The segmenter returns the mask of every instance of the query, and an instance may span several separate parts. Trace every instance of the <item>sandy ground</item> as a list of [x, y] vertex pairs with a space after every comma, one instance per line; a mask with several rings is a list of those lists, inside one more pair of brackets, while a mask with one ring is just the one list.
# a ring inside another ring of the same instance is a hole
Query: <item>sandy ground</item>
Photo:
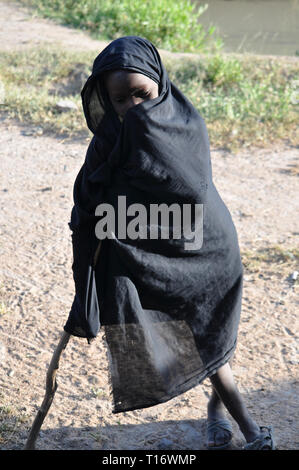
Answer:
[[[68, 225], [72, 203], [72, 188], [75, 177], [84, 159], [88, 142], [84, 140], [66, 140], [47, 135], [30, 135], [28, 127], [6, 120], [4, 115], [0, 122], [1, 199], [0, 283], [1, 297], [7, 311], [0, 315], [0, 405], [10, 407], [25, 418], [12, 432], [10, 439], [0, 443], [1, 449], [23, 449], [29, 428], [43, 399], [46, 371], [69, 311], [74, 293], [71, 269], [72, 256], [70, 231]], [[109, 390], [107, 361], [104, 343], [101, 335], [89, 346], [85, 339], [72, 338], [62, 357], [58, 377], [58, 390], [37, 442], [37, 449], [110, 449], [205, 449], [206, 408], [210, 391], [209, 380], [167, 403], [146, 409], [113, 415]], [[234, 366], [235, 379], [250, 411], [259, 424], [274, 426], [278, 449], [298, 449], [298, 356], [296, 352], [298, 291], [290, 276], [297, 267], [269, 263], [256, 273], [247, 272], [245, 278], [242, 317]], [[241, 250], [263, 249], [278, 244], [283, 247], [298, 247], [298, 174], [291, 171], [298, 162], [299, 150], [281, 145], [265, 149], [247, 149], [236, 154], [228, 153], [212, 148], [212, 163], [215, 184], [231, 213], [238, 232]], [[35, 17], [15, 4], [0, 2], [0, 49], [25, 47], [45, 41], [56, 42], [66, 46], [100, 49], [104, 46], [79, 32]], [[235, 433], [234, 444], [236, 448], [245, 442], [233, 421]]]

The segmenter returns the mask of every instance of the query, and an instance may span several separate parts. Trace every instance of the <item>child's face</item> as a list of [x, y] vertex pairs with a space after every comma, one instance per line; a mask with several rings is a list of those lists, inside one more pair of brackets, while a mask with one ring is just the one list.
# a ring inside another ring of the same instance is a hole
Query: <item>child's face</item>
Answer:
[[130, 72], [123, 70], [118, 70], [109, 72], [105, 78], [105, 85], [110, 99], [114, 109], [121, 120], [123, 119], [125, 114], [129, 108], [138, 104], [146, 100], [153, 99], [159, 96], [158, 84], [143, 74]]

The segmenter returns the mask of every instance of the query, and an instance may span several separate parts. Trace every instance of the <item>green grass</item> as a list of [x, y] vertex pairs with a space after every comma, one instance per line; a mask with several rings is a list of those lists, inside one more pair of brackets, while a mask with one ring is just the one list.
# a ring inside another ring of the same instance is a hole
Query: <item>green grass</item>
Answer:
[[[164, 56], [163, 60], [171, 80], [183, 91], [205, 119], [208, 129], [212, 147], [223, 147], [233, 150], [246, 146], [266, 146], [272, 142], [283, 140], [294, 145], [298, 144], [297, 124], [298, 120], [298, 106], [292, 99], [294, 91], [293, 84], [298, 75], [298, 67], [296, 63], [250, 56], [237, 57], [217, 54], [212, 55], [194, 56], [194, 58]], [[78, 75], [85, 80], [88, 75], [97, 52], [70, 51], [51, 46], [26, 50], [0, 53], [0, 82], [2, 86], [2, 100], [0, 100], [0, 114], [17, 119], [21, 122], [41, 127], [44, 132], [50, 131], [65, 136], [89, 136], [81, 105], [80, 91], [83, 84], [75, 80]], [[78, 110], [65, 113], [58, 110], [56, 104], [63, 96], [77, 103]]]
[[198, 6], [189, 0], [112, 0], [21, 0], [26, 4], [34, 7], [39, 14], [90, 32], [95, 38], [112, 40], [125, 35], [136, 35], [145, 37], [154, 43], [157, 47], [175, 51], [201, 51], [211, 47], [221, 47], [222, 40], [214, 38], [214, 28], [204, 29], [200, 22], [200, 17], [209, 5]]
[[210, 139], [213, 145], [231, 148], [249, 145], [263, 146], [280, 139], [288, 140], [292, 144], [298, 144], [298, 136], [296, 129], [298, 118], [298, 105], [292, 103], [293, 90], [292, 84], [298, 75], [298, 64], [282, 62], [277, 57], [277, 60], [249, 56], [237, 57], [217, 54], [211, 56], [195, 58], [188, 63], [186, 59], [177, 61], [170, 65], [170, 75], [203, 116], [208, 126], [210, 133]]
[[78, 106], [78, 111], [67, 113], [61, 113], [56, 106], [57, 101], [62, 98], [57, 95], [55, 88], [68, 81], [78, 67], [85, 68], [87, 75], [95, 54], [80, 54], [61, 51], [54, 47], [45, 48], [36, 48], [22, 52], [0, 53], [0, 79], [4, 86], [4, 102], [0, 107], [9, 117], [17, 119], [22, 122], [40, 126], [45, 131], [51, 131], [60, 134], [74, 135], [80, 133], [86, 133], [84, 119], [82, 115], [80, 96], [79, 91], [73, 96], [68, 95]]
[[108, 399], [109, 397], [104, 389], [97, 387], [92, 387], [91, 390], [92, 396], [101, 399]]
[[19, 434], [21, 430], [28, 427], [29, 422], [29, 418], [27, 414], [19, 410], [15, 407], [8, 405], [2, 404], [4, 405], [0, 405], [0, 447], [9, 443], [10, 442], [14, 442], [15, 445], [19, 438]]
[[299, 249], [296, 247], [283, 247], [277, 244], [264, 248], [260, 248], [256, 250], [245, 250], [241, 252], [242, 261], [246, 271], [252, 273], [256, 273], [269, 268], [277, 270], [279, 272], [285, 271], [290, 273], [290, 271], [298, 266], [299, 258]]

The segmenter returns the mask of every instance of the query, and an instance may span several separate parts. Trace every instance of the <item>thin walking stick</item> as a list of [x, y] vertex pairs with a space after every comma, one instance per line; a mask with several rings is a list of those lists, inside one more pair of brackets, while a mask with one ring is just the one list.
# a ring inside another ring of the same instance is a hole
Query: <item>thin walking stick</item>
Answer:
[[39, 432], [44, 420], [53, 401], [55, 393], [57, 389], [56, 374], [59, 367], [59, 362], [63, 351], [67, 345], [71, 335], [67, 332], [63, 331], [59, 342], [54, 352], [47, 372], [46, 381], [46, 390], [43, 402], [39, 410], [33, 423], [25, 446], [25, 450], [31, 450], [35, 449], [35, 443]]
[[[53, 401], [55, 393], [57, 389], [56, 374], [59, 367], [59, 362], [63, 351], [66, 347], [69, 341], [71, 335], [67, 332], [63, 331], [59, 342], [54, 352], [47, 372], [46, 381], [46, 390], [43, 402], [32, 425], [24, 450], [31, 450], [35, 449], [35, 443], [39, 432], [45, 418]], [[100, 253], [101, 245], [102, 240], [100, 240], [94, 255], [93, 263], [93, 267], [95, 267]], [[88, 339], [89, 344], [92, 341]]]

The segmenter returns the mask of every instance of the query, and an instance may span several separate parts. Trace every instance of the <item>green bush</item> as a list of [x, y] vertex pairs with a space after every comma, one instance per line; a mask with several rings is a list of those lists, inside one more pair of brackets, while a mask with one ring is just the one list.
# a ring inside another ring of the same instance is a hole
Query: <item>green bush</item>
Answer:
[[189, 0], [78, 0], [21, 0], [25, 3], [37, 8], [39, 12], [45, 16], [57, 19], [78, 28], [88, 30], [98, 38], [108, 39], [112, 40], [118, 37], [129, 35], [135, 35], [145, 37], [158, 47], [174, 51], [187, 51], [191, 52], [200, 51], [210, 48], [220, 48], [222, 43], [219, 39], [212, 39], [214, 28], [210, 28], [206, 31], [200, 23], [200, 17], [209, 5], [197, 6]]

